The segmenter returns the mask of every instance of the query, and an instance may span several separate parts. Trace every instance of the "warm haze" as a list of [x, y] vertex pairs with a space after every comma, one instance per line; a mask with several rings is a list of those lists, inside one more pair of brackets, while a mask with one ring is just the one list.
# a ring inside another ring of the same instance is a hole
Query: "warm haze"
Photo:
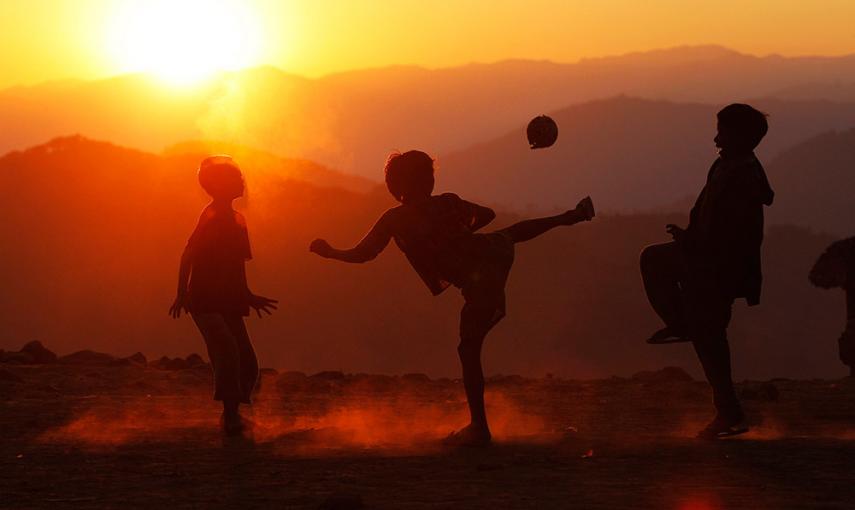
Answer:
[[[851, 0], [565, 0], [0, 0], [0, 466], [0, 508], [304, 508], [308, 509], [545, 508], [692, 510], [851, 509], [855, 496], [855, 72], [855, 3]], [[550, 127], [548, 143], [538, 138], [531, 119]]]
[[4, 0], [0, 5], [0, 87], [72, 78], [92, 79], [139, 71], [151, 72], [173, 83], [189, 83], [215, 70], [271, 65], [299, 75], [316, 76], [353, 69], [408, 64], [434, 68], [515, 58], [571, 62], [579, 59], [682, 45], [719, 44], [752, 54], [813, 55], [840, 55], [855, 49], [855, 36], [850, 22], [855, 16], [855, 4], [846, 0], [825, 0], [817, 2], [759, 0], [748, 2], [733, 0], [709, 2], [611, 0], [607, 2], [540, 0], [526, 2], [473, 0], [426, 2], [414, 0], [345, 1], [247, 0]]

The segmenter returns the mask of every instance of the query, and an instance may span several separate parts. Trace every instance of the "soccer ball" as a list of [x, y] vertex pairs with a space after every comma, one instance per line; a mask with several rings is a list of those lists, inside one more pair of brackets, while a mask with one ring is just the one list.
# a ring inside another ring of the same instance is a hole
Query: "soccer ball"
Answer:
[[558, 127], [553, 119], [545, 115], [541, 115], [531, 120], [528, 125], [526, 131], [529, 144], [531, 149], [547, 148], [551, 146], [556, 142], [558, 135]]

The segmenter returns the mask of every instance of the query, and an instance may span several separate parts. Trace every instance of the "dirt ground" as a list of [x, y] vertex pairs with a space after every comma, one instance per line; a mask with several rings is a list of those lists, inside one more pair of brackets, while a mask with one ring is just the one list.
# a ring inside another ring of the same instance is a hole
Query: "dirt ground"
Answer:
[[496, 441], [486, 449], [444, 448], [440, 439], [467, 420], [460, 381], [433, 380], [417, 375], [398, 377], [328, 373], [307, 377], [302, 374], [265, 372], [250, 416], [256, 425], [250, 437], [224, 440], [218, 432], [219, 409], [210, 397], [210, 371], [206, 368], [169, 371], [143, 366], [0, 365], [0, 505], [4, 508], [397, 508], [455, 508], [712, 509], [855, 508], [855, 380], [743, 382], [740, 386], [753, 431], [739, 438], [710, 442], [694, 440], [694, 433], [711, 417], [707, 385], [668, 371], [594, 381], [493, 377], [488, 384], [488, 408]]

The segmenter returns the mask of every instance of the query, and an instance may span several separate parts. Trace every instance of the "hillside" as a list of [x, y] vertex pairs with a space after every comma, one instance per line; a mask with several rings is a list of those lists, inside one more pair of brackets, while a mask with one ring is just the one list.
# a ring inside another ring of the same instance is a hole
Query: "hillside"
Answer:
[[[8, 191], [0, 208], [4, 220], [0, 225], [0, 274], [5, 290], [0, 297], [0, 348], [13, 349], [32, 339], [40, 339], [62, 354], [85, 348], [126, 355], [136, 352], [176, 355], [203, 348], [190, 320], [173, 321], [165, 314], [174, 294], [178, 256], [205, 200], [195, 181], [196, 156], [159, 156], [77, 137], [57, 140], [0, 158], [0, 186]], [[357, 267], [318, 259], [306, 251], [310, 240], [320, 235], [341, 246], [355, 242], [392, 201], [384, 192], [361, 193], [279, 177], [272, 173], [247, 171], [248, 197], [240, 206], [248, 220], [255, 259], [248, 266], [252, 289], [281, 300], [281, 311], [265, 320], [251, 319], [249, 326], [264, 365], [310, 372], [327, 369], [361, 372], [457, 374], [456, 335], [460, 296], [452, 291], [433, 299], [393, 246], [375, 262]], [[662, 225], [682, 217], [657, 215], [605, 216], [592, 223], [553, 233], [520, 247], [509, 287], [509, 316], [491, 336], [484, 355], [488, 373], [555, 374], [580, 377], [626, 374], [667, 364], [684, 366], [698, 374], [690, 347], [682, 346], [654, 349], [642, 341], [658, 325], [643, 296], [636, 261], [643, 245], [666, 240]], [[834, 376], [844, 372], [836, 357], [836, 341], [843, 315], [842, 296], [810, 288], [806, 275], [812, 261], [832, 238], [795, 227], [770, 228], [766, 249], [766, 288], [763, 306], [749, 310], [737, 305], [733, 334], [737, 378]], [[507, 225], [514, 217], [501, 213], [496, 226]]]
[[770, 171], [777, 184], [778, 196], [773, 218], [777, 221], [802, 225], [831, 232], [841, 237], [854, 235], [855, 229], [855, 155], [855, 128], [843, 131], [823, 133], [782, 153], [771, 165]]
[[[577, 195], [592, 194], [601, 210], [625, 212], [660, 209], [697, 194], [717, 153], [713, 141], [715, 134], [715, 115], [719, 107], [693, 103], [678, 103], [626, 97], [617, 97], [578, 105], [551, 112], [560, 129], [558, 142], [550, 149], [533, 151], [528, 148], [524, 135], [525, 124], [498, 138], [440, 158], [444, 185], [468, 196], [518, 209], [531, 208], [540, 210], [567, 207]], [[755, 106], [769, 114], [770, 131], [757, 153], [768, 167], [775, 156], [792, 145], [823, 132], [855, 126], [855, 104], [842, 104], [823, 101], [784, 101], [767, 99], [752, 101]], [[772, 186], [776, 186], [776, 171], [769, 170]]]
[[[825, 99], [823, 84], [855, 83], [855, 56], [785, 58], [778, 56], [756, 57], [713, 46], [683, 47], [568, 63], [516, 60], [439, 69], [404, 67], [358, 70], [310, 80], [269, 67], [224, 74], [197, 89], [169, 89], [143, 76], [131, 75], [89, 82], [73, 81], [0, 91], [0, 153], [33, 145], [52, 137], [76, 133], [154, 152], [186, 139], [214, 139], [247, 145], [290, 157], [307, 159], [374, 179], [388, 151], [418, 146], [439, 154], [453, 152], [517, 129], [534, 115], [576, 104], [623, 94], [651, 99], [717, 104], [759, 97], [789, 96], [797, 88], [801, 100]], [[811, 86], [821, 95], [810, 94]]]

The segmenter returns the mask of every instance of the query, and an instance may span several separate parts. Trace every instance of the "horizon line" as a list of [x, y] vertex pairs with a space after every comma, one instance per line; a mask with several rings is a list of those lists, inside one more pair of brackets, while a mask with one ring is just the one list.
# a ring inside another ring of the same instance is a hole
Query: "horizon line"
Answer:
[[[542, 59], [531, 57], [512, 57], [489, 61], [474, 60], [463, 63], [444, 66], [431, 66], [413, 63], [399, 63], [343, 69], [314, 75], [310, 73], [303, 74], [291, 71], [271, 63], [262, 63], [234, 69], [225, 69], [217, 71], [203, 81], [209, 81], [220, 76], [251, 71], [270, 69], [292, 77], [310, 81], [317, 81], [354, 73], [379, 71], [403, 68], [430, 72], [461, 69], [474, 66], [488, 66], [509, 63], [544, 63], [565, 66], [588, 64], [604, 61], [683, 50], [718, 50], [723, 54], [730, 54], [745, 57], [761, 59], [778, 58], [795, 60], [800, 59], [835, 59], [855, 56], [855, 50], [837, 54], [817, 54], [813, 53], [795, 54], [785, 54], [778, 52], [759, 54], [741, 51], [719, 43], [707, 43], [705, 44], [687, 44], [658, 47], [649, 49], [582, 57], [572, 61], [561, 61], [546, 58]], [[75, 77], [58, 77], [53, 79], [8, 85], [0, 88], [0, 93], [17, 89], [27, 89], [55, 85], [99, 82], [131, 77], [140, 77], [157, 81], [161, 81], [149, 71], [132, 71], [98, 76], [89, 78]]]

